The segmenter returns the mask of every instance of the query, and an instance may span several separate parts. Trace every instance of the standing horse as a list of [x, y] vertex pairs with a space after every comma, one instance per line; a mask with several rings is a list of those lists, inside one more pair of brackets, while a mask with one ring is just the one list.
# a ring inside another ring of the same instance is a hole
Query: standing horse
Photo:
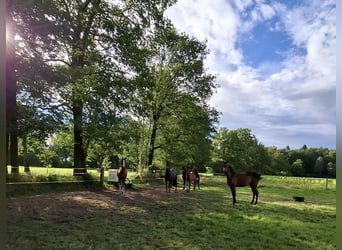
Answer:
[[165, 172], [165, 176], [166, 192], [170, 192], [170, 191], [173, 185], [175, 188], [175, 193], [177, 190], [177, 171], [174, 169], [170, 169], [170, 162], [167, 162], [166, 170]]
[[261, 180], [261, 175], [255, 172], [240, 173], [236, 173], [231, 165], [230, 165], [225, 162], [223, 162], [223, 168], [222, 166], [223, 171], [227, 177], [227, 183], [229, 186], [232, 194], [233, 200], [233, 205], [235, 205], [236, 201], [236, 187], [239, 187], [250, 186], [253, 193], [253, 198], [251, 202], [251, 204], [257, 204], [258, 199], [258, 195], [259, 193], [257, 188], [260, 178]]
[[191, 169], [189, 170], [188, 170], [186, 175], [186, 179], [188, 186], [187, 192], [189, 192], [191, 187], [192, 182], [194, 185], [193, 189], [195, 190], [196, 186], [196, 183], [199, 190], [199, 182], [200, 178], [197, 170]]
[[122, 163], [119, 168], [117, 172], [119, 187], [119, 191], [120, 191], [122, 195], [126, 184], [125, 183], [127, 176], [126, 162], [126, 158], [124, 158], [123, 160], [122, 158]]

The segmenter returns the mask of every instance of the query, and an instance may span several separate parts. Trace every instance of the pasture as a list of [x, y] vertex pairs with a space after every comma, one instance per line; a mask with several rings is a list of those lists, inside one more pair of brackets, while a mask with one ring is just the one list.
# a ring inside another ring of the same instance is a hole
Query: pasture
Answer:
[[[248, 187], [237, 188], [237, 203], [233, 207], [231, 194], [225, 178], [221, 176], [201, 175], [200, 189], [186, 192], [179, 181], [177, 192], [166, 193], [164, 180], [158, 179], [147, 182], [134, 180], [132, 189], [127, 189], [123, 195], [115, 188], [109, 186], [103, 191], [94, 191], [88, 190], [7, 197], [7, 238], [6, 249], [302, 249], [336, 249], [336, 180], [329, 180], [326, 191], [326, 179], [318, 179], [264, 176], [259, 185], [259, 200], [257, 205], [250, 205], [252, 193]], [[292, 196], [305, 196], [305, 202], [294, 202]]]

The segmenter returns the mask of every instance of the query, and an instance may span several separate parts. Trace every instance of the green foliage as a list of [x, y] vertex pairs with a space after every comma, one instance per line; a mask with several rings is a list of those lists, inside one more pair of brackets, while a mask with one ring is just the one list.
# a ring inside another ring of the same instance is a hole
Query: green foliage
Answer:
[[271, 160], [270, 162], [270, 166], [268, 170], [268, 174], [281, 175], [286, 174], [284, 175], [288, 175], [290, 170], [290, 165], [288, 160], [286, 156], [283, 152], [279, 150], [275, 147], [268, 147], [267, 150]]
[[[327, 177], [336, 178], [336, 149], [318, 148], [304, 148], [299, 149], [295, 150], [285, 149], [277, 149], [287, 160], [289, 165], [292, 166], [290, 173], [292, 175], [322, 177]], [[278, 167], [278, 171], [287, 171], [286, 168]], [[299, 169], [299, 164], [301, 166]]]
[[[249, 129], [245, 129], [229, 130], [226, 128], [220, 128], [218, 132], [213, 135], [213, 162], [222, 162], [223, 160], [228, 162], [235, 166], [237, 171], [244, 171], [253, 170], [258, 171], [263, 173], [267, 171], [269, 167], [269, 156], [266, 149], [251, 132]], [[223, 170], [217, 169], [220, 173]]]

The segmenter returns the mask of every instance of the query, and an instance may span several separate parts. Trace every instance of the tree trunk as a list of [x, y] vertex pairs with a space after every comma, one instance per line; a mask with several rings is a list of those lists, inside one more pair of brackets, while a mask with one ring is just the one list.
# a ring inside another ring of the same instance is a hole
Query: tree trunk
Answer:
[[147, 166], [151, 166], [153, 162], [155, 147], [155, 141], [157, 133], [158, 127], [158, 121], [160, 116], [160, 112], [157, 112], [157, 113], [153, 115], [153, 122], [152, 131], [150, 139], [149, 148], [148, 161]]
[[[15, 32], [8, 32], [11, 34], [7, 36], [6, 51], [6, 112], [7, 127], [6, 136], [8, 139], [7, 147], [8, 145], [9, 153], [7, 155], [10, 159], [6, 161], [9, 162], [11, 166], [11, 172], [15, 174], [15, 173], [19, 173], [18, 162], [18, 146], [17, 135], [18, 131], [17, 118], [17, 109], [16, 98], [17, 88], [16, 84], [15, 61], [14, 33]], [[8, 16], [7, 20], [10, 24], [12, 19]]]
[[[77, 55], [72, 57], [72, 66], [74, 73], [73, 78], [74, 84], [72, 92], [72, 107], [74, 123], [74, 168], [85, 168], [85, 156], [83, 144], [83, 98], [83, 93], [79, 93], [81, 90], [77, 86], [77, 80], [81, 78], [81, 70], [84, 65], [84, 57], [81, 55]], [[77, 41], [73, 51], [84, 51], [76, 45], [81, 41]]]
[[29, 165], [27, 161], [27, 137], [25, 134], [23, 137], [22, 147], [23, 145], [23, 158], [24, 172], [26, 173], [30, 173], [30, 170]]
[[74, 126], [74, 168], [84, 168], [85, 166], [85, 157], [83, 146], [83, 138], [82, 134], [83, 130], [82, 121], [82, 101], [78, 100], [74, 100], [73, 105]]
[[154, 147], [156, 135], [157, 129], [154, 125], [152, 131], [152, 132], [150, 140], [150, 144], [148, 158], [148, 164], [146, 165], [150, 166], [152, 165], [154, 156], [154, 152], [155, 148]]

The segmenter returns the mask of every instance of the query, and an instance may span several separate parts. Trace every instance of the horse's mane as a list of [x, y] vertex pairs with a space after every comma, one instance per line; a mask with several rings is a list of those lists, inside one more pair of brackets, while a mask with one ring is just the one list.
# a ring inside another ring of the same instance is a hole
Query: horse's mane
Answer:
[[229, 168], [231, 173], [234, 174], [236, 173], [232, 166], [229, 164], [227, 164], [228, 168]]

